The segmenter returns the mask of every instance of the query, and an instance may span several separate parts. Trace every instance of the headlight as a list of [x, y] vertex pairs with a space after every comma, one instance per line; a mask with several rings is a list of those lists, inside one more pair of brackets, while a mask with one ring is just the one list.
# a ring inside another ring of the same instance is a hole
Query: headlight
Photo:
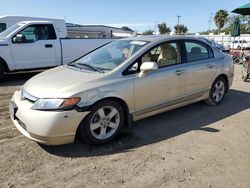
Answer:
[[65, 110], [72, 109], [80, 100], [79, 96], [74, 98], [60, 99], [61, 98], [47, 99], [40, 99], [36, 101], [32, 108], [32, 109], [39, 110]]

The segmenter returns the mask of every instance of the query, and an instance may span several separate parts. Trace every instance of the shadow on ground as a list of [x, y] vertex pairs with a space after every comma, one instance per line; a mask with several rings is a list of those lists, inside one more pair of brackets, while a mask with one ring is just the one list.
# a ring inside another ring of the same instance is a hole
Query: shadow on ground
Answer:
[[0, 87], [3, 86], [17, 86], [22, 85], [28, 80], [32, 77], [41, 72], [42, 71], [32, 71], [34, 72], [24, 73], [17, 73], [7, 74], [3, 81], [0, 82]]
[[54, 155], [66, 157], [87, 157], [112, 154], [122, 152], [128, 152], [133, 149], [155, 143], [195, 130], [206, 131], [212, 134], [215, 134], [221, 130], [207, 127], [208, 126], [213, 123], [229, 117], [242, 111], [250, 108], [250, 93], [234, 90], [230, 90], [221, 105], [214, 107], [208, 106], [202, 102], [197, 103], [167, 112], [139, 121], [134, 124], [129, 132], [123, 133], [113, 142], [109, 144], [96, 147], [90, 146], [82, 142], [77, 142], [77, 143], [59, 146], [40, 146], [46, 151]]

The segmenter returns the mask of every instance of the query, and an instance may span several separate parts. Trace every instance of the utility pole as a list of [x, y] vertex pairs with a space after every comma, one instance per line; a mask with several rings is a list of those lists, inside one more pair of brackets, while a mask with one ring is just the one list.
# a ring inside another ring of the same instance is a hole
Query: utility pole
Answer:
[[177, 14], [177, 18], [178, 20], [177, 25], [179, 25], [180, 17], [182, 16], [178, 15]]
[[212, 18], [213, 14], [211, 12], [210, 15], [208, 22], [209, 22], [209, 26], [208, 31], [210, 31], [211, 27]]

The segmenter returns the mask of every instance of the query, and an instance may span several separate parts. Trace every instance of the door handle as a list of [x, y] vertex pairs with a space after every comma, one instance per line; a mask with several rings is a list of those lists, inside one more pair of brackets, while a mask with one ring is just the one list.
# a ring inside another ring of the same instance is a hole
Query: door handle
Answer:
[[174, 75], [180, 75], [186, 72], [184, 71], [186, 70], [176, 70], [174, 73]]
[[51, 44], [45, 44], [45, 48], [52, 48], [54, 46]]
[[210, 68], [212, 68], [216, 65], [213, 63], [209, 63], [206, 65]]

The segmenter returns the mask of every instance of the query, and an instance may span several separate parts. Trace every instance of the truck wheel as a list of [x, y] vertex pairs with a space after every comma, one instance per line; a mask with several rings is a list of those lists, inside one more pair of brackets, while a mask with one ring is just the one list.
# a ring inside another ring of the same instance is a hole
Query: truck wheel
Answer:
[[211, 89], [210, 88], [209, 98], [205, 100], [206, 103], [212, 106], [216, 106], [216, 105], [220, 104], [223, 99], [226, 92], [226, 82], [224, 78], [222, 77], [218, 77], [213, 83]]
[[80, 125], [80, 132], [83, 139], [88, 143], [92, 145], [98, 145], [107, 143], [115, 139], [119, 133], [121, 129], [124, 124], [124, 110], [121, 105], [117, 102], [112, 100], [105, 100], [98, 103], [91, 107], [91, 111], [82, 122]]
[[3, 81], [3, 80], [5, 76], [5, 71], [2, 65], [0, 63], [0, 82]]

